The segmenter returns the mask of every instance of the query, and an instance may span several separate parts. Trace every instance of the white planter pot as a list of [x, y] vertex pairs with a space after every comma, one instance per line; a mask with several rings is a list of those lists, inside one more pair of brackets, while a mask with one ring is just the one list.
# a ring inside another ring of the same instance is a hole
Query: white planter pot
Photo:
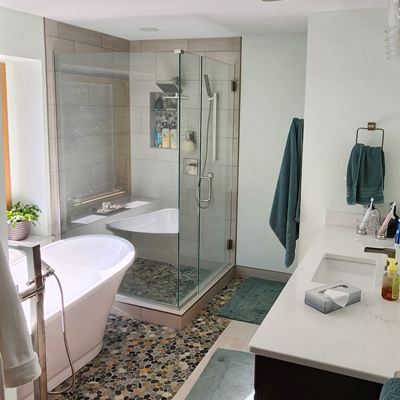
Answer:
[[12, 223], [8, 223], [8, 239], [11, 240], [15, 240], [17, 241], [26, 239], [29, 236], [30, 232], [30, 228], [31, 224], [30, 221], [20, 221], [22, 222], [17, 222], [15, 228], [14, 228]]

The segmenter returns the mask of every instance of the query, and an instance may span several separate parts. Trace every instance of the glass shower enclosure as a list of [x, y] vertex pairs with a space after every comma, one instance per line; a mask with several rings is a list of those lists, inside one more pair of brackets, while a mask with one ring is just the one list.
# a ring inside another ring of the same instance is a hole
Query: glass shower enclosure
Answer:
[[135, 53], [108, 52], [98, 53], [55, 54], [55, 74], [57, 126], [58, 177], [61, 230], [63, 238], [96, 233], [121, 236], [134, 244], [136, 255], [135, 262], [126, 273], [118, 292], [117, 300], [134, 304], [134, 298], [179, 308], [208, 285], [228, 266], [230, 258], [229, 242], [231, 229], [234, 94], [231, 87], [234, 76], [234, 66], [202, 56], [180, 52]]

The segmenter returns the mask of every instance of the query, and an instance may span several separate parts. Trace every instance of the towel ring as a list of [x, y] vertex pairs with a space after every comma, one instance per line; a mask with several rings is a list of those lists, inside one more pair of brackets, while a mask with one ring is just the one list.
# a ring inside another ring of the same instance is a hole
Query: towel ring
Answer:
[[357, 129], [356, 134], [356, 145], [358, 142], [358, 134], [360, 130], [377, 131], [381, 131], [382, 133], [382, 143], [381, 147], [383, 148], [384, 140], [384, 130], [380, 128], [376, 128], [376, 123], [374, 122], [368, 122], [367, 127], [368, 128], [361, 127]]

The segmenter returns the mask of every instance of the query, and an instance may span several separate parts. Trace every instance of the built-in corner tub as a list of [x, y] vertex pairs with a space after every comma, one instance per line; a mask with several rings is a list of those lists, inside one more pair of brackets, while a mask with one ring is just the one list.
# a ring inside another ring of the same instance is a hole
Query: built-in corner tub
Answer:
[[[54, 269], [61, 282], [64, 293], [66, 309], [67, 334], [72, 357], [76, 370], [80, 369], [89, 362], [101, 351], [107, 319], [117, 291], [125, 272], [134, 261], [135, 250], [132, 244], [121, 238], [105, 235], [86, 235], [59, 241], [51, 244], [41, 249], [42, 260]], [[61, 324], [61, 303], [59, 289], [54, 277], [49, 277], [46, 282], [45, 301], [46, 353], [48, 380], [48, 390], [52, 390], [71, 375], [64, 345]], [[15, 252], [10, 257], [10, 268], [15, 282], [22, 291], [27, 280], [26, 258]], [[18, 388], [18, 400], [27, 399], [33, 399], [33, 384]], [[24, 302], [23, 306], [28, 325], [30, 326], [29, 302]]]
[[138, 257], [174, 264], [177, 262], [177, 244], [179, 228], [179, 214], [178, 209], [168, 208], [153, 212], [110, 222], [106, 224], [106, 229], [110, 231], [115, 235], [126, 239], [134, 244], [137, 258]]

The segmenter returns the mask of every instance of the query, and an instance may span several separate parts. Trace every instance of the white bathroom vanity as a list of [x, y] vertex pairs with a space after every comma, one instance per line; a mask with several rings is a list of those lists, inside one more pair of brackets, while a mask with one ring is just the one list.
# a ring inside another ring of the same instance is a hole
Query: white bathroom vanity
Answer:
[[[391, 302], [381, 298], [381, 287], [386, 255], [363, 252], [366, 247], [394, 247], [393, 239], [377, 240], [372, 233], [365, 236], [357, 236], [355, 228], [325, 225], [249, 344], [251, 352], [256, 354], [255, 388], [256, 392], [255, 400], [295, 399], [342, 399], [378, 399], [382, 384], [393, 376], [396, 370], [400, 370], [400, 300]], [[325, 315], [304, 303], [305, 291], [322, 285], [332, 277], [340, 279], [356, 287], [358, 278], [362, 290], [361, 301]], [[328, 254], [328, 258], [350, 260], [348, 270], [329, 271], [334, 275], [324, 274], [321, 279], [321, 268], [325, 268], [324, 261]], [[374, 266], [376, 260], [376, 269], [371, 267], [371, 261]]]

